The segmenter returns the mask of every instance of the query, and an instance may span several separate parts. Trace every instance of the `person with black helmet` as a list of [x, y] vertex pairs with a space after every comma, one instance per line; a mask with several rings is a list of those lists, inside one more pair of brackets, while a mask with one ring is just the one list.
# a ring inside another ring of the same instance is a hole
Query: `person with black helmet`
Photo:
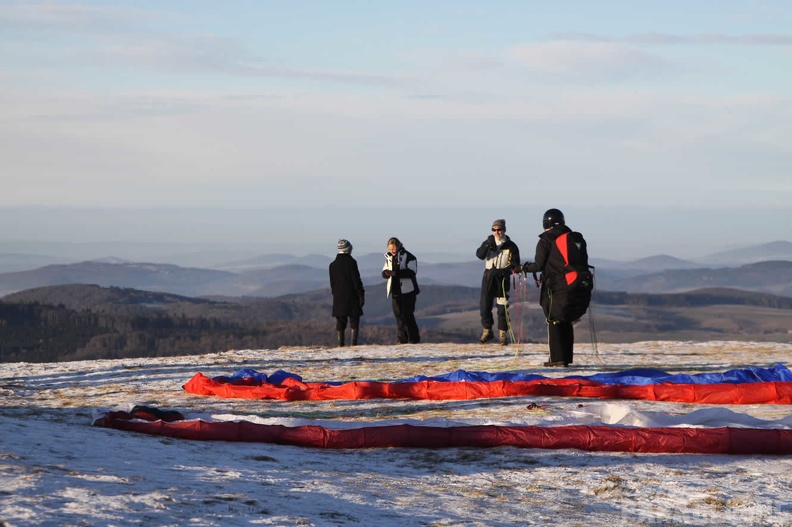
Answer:
[[564, 215], [559, 209], [551, 208], [545, 212], [542, 221], [544, 230], [539, 236], [534, 261], [524, 263], [521, 270], [525, 273], [541, 273], [540, 305], [543, 309], [548, 325], [548, 340], [550, 356], [549, 361], [544, 363], [544, 367], [566, 367], [573, 362], [574, 330], [571, 321], [564, 320], [557, 315], [565, 302], [564, 289], [558, 286], [560, 280], [564, 280], [564, 270], [565, 262], [559, 252], [551, 250], [557, 238], [563, 234], [572, 232], [570, 228], [566, 226]]
[[386, 294], [392, 298], [392, 310], [397, 323], [397, 340], [399, 344], [409, 343], [413, 344], [420, 343], [420, 333], [414, 314], [417, 296], [420, 292], [416, 278], [417, 270], [417, 259], [413, 254], [406, 250], [398, 238], [392, 236], [387, 243], [388, 251], [385, 255], [385, 264], [382, 271], [382, 277], [387, 280]]
[[345, 332], [348, 319], [350, 327], [350, 342], [353, 346], [358, 344], [360, 319], [363, 314], [363, 308], [365, 301], [365, 291], [361, 279], [357, 262], [352, 256], [352, 245], [347, 239], [340, 239], [337, 244], [337, 254], [335, 260], [329, 264], [329, 274], [331, 293], [333, 297], [332, 314], [336, 319], [337, 345], [342, 348], [345, 344]]
[[497, 306], [499, 335], [499, 344], [507, 345], [508, 322], [507, 309], [511, 281], [510, 278], [513, 271], [519, 271], [520, 258], [518, 246], [506, 235], [506, 223], [504, 219], [495, 219], [492, 224], [492, 232], [482, 243], [475, 253], [477, 257], [485, 262], [485, 268], [482, 280], [480, 300], [480, 312], [482, 328], [482, 334], [479, 340], [482, 344], [494, 339], [492, 329], [494, 322], [492, 311], [494, 302]]

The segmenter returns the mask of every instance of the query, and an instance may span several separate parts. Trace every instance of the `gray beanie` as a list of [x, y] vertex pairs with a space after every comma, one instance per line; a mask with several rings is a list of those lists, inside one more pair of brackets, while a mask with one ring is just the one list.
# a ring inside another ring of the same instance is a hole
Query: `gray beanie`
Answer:
[[337, 244], [338, 254], [347, 254], [351, 252], [353, 247], [349, 241], [345, 239], [340, 239]]
[[505, 219], [495, 219], [492, 224], [492, 229], [497, 228], [501, 229], [502, 233], [506, 231], [506, 224]]

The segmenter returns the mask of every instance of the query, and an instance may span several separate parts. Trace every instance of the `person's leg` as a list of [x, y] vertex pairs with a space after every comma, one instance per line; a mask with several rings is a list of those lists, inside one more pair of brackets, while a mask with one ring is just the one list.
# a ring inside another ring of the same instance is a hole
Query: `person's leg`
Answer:
[[550, 357], [549, 363], [556, 364], [554, 363], [563, 364], [564, 360], [563, 351], [563, 335], [558, 323], [548, 322], [548, 342]]
[[481, 324], [483, 329], [479, 342], [484, 343], [493, 339], [492, 329], [494, 322], [492, 310], [494, 299], [488, 292], [487, 288], [482, 284], [480, 299], [480, 312]]
[[498, 330], [508, 330], [508, 322], [506, 312], [507, 307], [503, 299], [499, 298], [500, 299], [496, 299], [497, 303], [498, 323]]
[[509, 312], [508, 314], [509, 306], [509, 296], [507, 292], [505, 296], [499, 297], [496, 300], [498, 307], [498, 316], [499, 338], [500, 344], [505, 345], [507, 342], [507, 336], [509, 332]]
[[403, 304], [402, 304], [404, 323], [408, 338], [408, 343], [420, 343], [420, 332], [414, 314], [416, 304], [417, 296], [415, 293], [411, 293], [403, 296]]
[[358, 344], [359, 334], [359, 329], [360, 317], [349, 316], [350, 324], [350, 329], [351, 333], [350, 338], [350, 345], [354, 346]]
[[347, 324], [347, 316], [337, 316], [336, 319], [336, 329], [337, 343], [338, 347], [343, 347], [345, 344], [345, 331]]
[[403, 307], [402, 303], [403, 295], [392, 298], [392, 303], [393, 311], [397, 324], [397, 340], [399, 344], [408, 343], [408, 338], [407, 329], [404, 322]]
[[572, 324], [568, 322], [559, 323], [559, 328], [562, 351], [562, 359], [565, 365], [571, 364], [573, 361], [574, 335], [574, 328]]
[[490, 295], [488, 293], [486, 289], [482, 288], [480, 299], [480, 315], [482, 328], [491, 330], [493, 326], [494, 322], [492, 311], [494, 298]]

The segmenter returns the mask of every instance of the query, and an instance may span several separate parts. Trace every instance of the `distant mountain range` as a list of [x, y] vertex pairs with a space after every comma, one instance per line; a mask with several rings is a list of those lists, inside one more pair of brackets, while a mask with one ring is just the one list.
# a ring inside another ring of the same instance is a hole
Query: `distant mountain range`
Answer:
[[[172, 264], [131, 262], [113, 258], [72, 263], [59, 263], [0, 274], [0, 296], [37, 287], [71, 284], [94, 284], [106, 287], [124, 287], [196, 297], [275, 297], [329, 288], [327, 267], [333, 258], [321, 255], [296, 256], [285, 254], [275, 254], [249, 259], [227, 262], [222, 269], [178, 266]], [[734, 266], [709, 266], [664, 255], [659, 255], [630, 262], [591, 259], [596, 267], [596, 285], [600, 291], [622, 291], [632, 293], [673, 293], [708, 287], [728, 287], [792, 297], [792, 242], [775, 242], [721, 254], [719, 261], [754, 258], [770, 255], [774, 257]], [[477, 288], [480, 284], [483, 268], [482, 262], [472, 258], [468, 261], [444, 263], [427, 263], [419, 261], [419, 283], [427, 285], [444, 285]], [[383, 262], [383, 253], [355, 255], [365, 286], [371, 290], [380, 289], [384, 296], [384, 282], [380, 275]], [[24, 262], [34, 265], [43, 257], [15, 255], [0, 255], [0, 260], [20, 264]], [[789, 258], [778, 259], [781, 254]]]
[[[273, 267], [295, 263], [315, 267], [323, 267], [335, 255], [329, 254], [313, 254], [298, 256], [286, 253], [249, 254], [234, 247], [229, 247], [222, 244], [194, 244], [114, 243], [20, 243], [0, 242], [0, 273], [24, 271], [55, 264], [79, 263], [84, 261], [125, 262], [157, 262], [185, 267], [201, 268], [234, 272]], [[631, 261], [620, 261], [608, 259], [606, 255], [591, 253], [593, 265], [611, 268], [657, 271], [680, 268], [736, 266], [770, 260], [792, 260], [792, 243], [787, 241], [775, 241], [713, 253], [697, 259], [686, 259], [665, 255], [655, 255]], [[416, 253], [421, 263], [456, 263], [475, 260], [472, 250], [461, 253]], [[368, 254], [354, 253], [357, 259], [371, 259], [381, 267], [382, 253], [377, 252]], [[524, 260], [531, 258], [530, 249], [523, 248], [522, 255]]]
[[792, 297], [792, 261], [766, 261], [735, 267], [679, 269], [619, 278], [609, 273], [605, 279], [600, 280], [599, 285], [602, 290], [623, 291], [633, 293], [676, 293], [708, 287], [726, 287]]
[[711, 254], [707, 259], [708, 262], [722, 263], [721, 265], [745, 264], [768, 260], [792, 260], [792, 243], [785, 241], [776, 241], [768, 243], [746, 248], [735, 249]]

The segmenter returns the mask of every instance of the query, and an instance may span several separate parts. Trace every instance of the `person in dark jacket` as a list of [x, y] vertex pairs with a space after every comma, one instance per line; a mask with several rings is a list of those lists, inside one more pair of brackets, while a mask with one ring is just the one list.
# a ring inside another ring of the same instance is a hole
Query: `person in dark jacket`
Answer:
[[342, 348], [345, 344], [345, 332], [348, 319], [350, 327], [350, 342], [353, 346], [358, 344], [360, 319], [363, 314], [363, 308], [365, 301], [365, 291], [361, 279], [357, 263], [351, 254], [353, 246], [347, 239], [340, 239], [337, 244], [338, 253], [334, 261], [330, 263], [329, 268], [330, 285], [333, 298], [332, 314], [336, 319], [337, 344]]
[[419, 329], [414, 314], [417, 296], [420, 292], [416, 279], [417, 269], [417, 260], [414, 255], [406, 250], [397, 237], [391, 237], [387, 243], [388, 251], [385, 255], [385, 262], [382, 272], [382, 277], [388, 280], [386, 288], [386, 294], [391, 297], [393, 313], [397, 323], [397, 339], [400, 344], [407, 343], [420, 343]]
[[518, 246], [506, 235], [506, 224], [504, 219], [495, 219], [492, 225], [492, 234], [488, 236], [477, 250], [476, 255], [479, 259], [485, 261], [485, 269], [481, 285], [480, 308], [481, 322], [483, 330], [480, 339], [482, 344], [494, 339], [492, 329], [494, 322], [492, 311], [493, 303], [497, 304], [499, 339], [500, 345], [506, 345], [508, 328], [508, 302], [512, 270], [519, 270], [520, 258]]
[[534, 261], [525, 263], [522, 267], [523, 273], [541, 273], [540, 304], [544, 312], [548, 326], [548, 340], [550, 356], [549, 361], [544, 363], [544, 367], [566, 367], [573, 362], [574, 331], [572, 322], [563, 320], [560, 315], [566, 302], [566, 294], [563, 288], [558, 287], [559, 281], [564, 280], [564, 271], [565, 263], [559, 251], [551, 251], [556, 239], [562, 234], [572, 232], [570, 228], [566, 226], [563, 213], [558, 209], [553, 208], [546, 211], [543, 217], [543, 226], [544, 230], [539, 236]]

